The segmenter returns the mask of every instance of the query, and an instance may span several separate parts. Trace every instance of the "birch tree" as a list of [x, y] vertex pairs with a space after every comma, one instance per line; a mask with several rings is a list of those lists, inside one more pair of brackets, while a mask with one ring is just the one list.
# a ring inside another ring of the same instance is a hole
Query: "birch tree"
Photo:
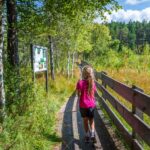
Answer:
[[0, 0], [0, 122], [3, 120], [4, 114], [5, 98], [4, 86], [3, 75], [3, 53], [4, 37], [4, 14], [3, 16], [4, 12], [4, 0]]
[[[112, 9], [116, 9], [118, 6], [115, 0], [108, 0], [98, 1], [100, 0], [93, 1], [81, 0], [83, 1], [73, 0], [75, 1], [57, 0], [54, 1], [50, 0], [46, 0], [48, 1], [43, 0], [43, 27], [43, 31], [47, 37], [52, 36], [50, 37], [60, 36], [60, 32], [57, 32], [57, 27], [58, 27], [60, 23], [66, 29], [65, 31], [62, 27], [61, 30], [66, 32], [67, 30], [71, 28], [73, 30], [70, 30], [71, 32], [65, 33], [62, 35], [65, 36], [65, 39], [62, 38], [62, 39], [64, 43], [63, 45], [67, 44], [66, 45], [65, 47], [60, 47], [62, 51], [66, 51], [63, 53], [66, 54], [69, 50], [71, 54], [71, 52], [76, 51], [82, 51], [91, 49], [90, 43], [89, 43], [87, 39], [83, 41], [86, 41], [86, 43], [82, 43], [85, 36], [85, 31], [82, 36], [82, 33], [77, 33], [76, 31], [83, 26], [85, 26], [87, 22], [93, 22], [93, 21], [98, 15], [103, 16], [104, 12], [108, 11], [109, 13]], [[78, 45], [76, 50], [74, 48], [70, 48], [74, 47], [73, 41], [75, 44], [75, 41], [77, 41]], [[70, 35], [73, 33], [70, 33], [73, 32], [75, 36]], [[50, 64], [51, 68], [55, 68], [51, 66], [53, 65], [51, 64]], [[108, 9], [107, 5], [110, 4]], [[73, 37], [71, 40], [69, 37]], [[66, 48], [66, 47], [67, 46], [70, 49]], [[66, 40], [67, 42], [64, 41]]]
[[75, 56], [75, 52], [73, 52], [72, 55], [72, 70], [71, 75], [73, 79], [74, 73], [74, 64], [75, 60], [74, 62], [75, 57], [73, 56]]

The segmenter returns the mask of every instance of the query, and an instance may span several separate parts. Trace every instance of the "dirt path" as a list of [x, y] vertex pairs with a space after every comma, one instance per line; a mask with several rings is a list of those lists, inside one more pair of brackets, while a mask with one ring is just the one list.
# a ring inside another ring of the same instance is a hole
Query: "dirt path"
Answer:
[[[75, 93], [73, 93], [69, 98], [67, 102], [62, 108], [59, 114], [59, 125], [58, 127], [60, 135], [62, 138], [62, 144], [58, 147], [54, 149], [57, 150], [80, 150], [78, 149], [87, 150], [117, 150], [115, 149], [123, 150], [125, 149], [121, 142], [119, 141], [111, 130], [109, 123], [104, 123], [103, 120], [104, 117], [103, 116], [101, 110], [97, 110], [95, 114], [95, 119], [96, 135], [97, 143], [93, 145], [92, 143], [84, 143], [84, 130], [81, 116], [80, 115], [80, 114], [77, 102], [77, 98], [75, 95]], [[111, 134], [109, 133], [112, 132]], [[109, 127], [109, 131], [108, 129]], [[113, 137], [113, 141], [112, 139]]]

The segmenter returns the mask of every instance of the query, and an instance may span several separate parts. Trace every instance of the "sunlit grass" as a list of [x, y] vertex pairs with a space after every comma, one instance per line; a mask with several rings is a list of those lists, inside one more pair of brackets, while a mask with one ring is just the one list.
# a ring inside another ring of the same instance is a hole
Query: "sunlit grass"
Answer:
[[135, 85], [138, 87], [141, 87], [139, 88], [143, 89], [144, 93], [149, 94], [150, 94], [150, 85], [149, 87], [150, 79], [150, 73], [146, 72], [147, 71], [142, 71], [140, 72], [137, 70], [125, 68], [124, 69], [120, 69], [119, 71], [114, 70], [116, 69], [110, 70], [112, 69], [107, 69], [107, 71], [108, 75], [109, 75], [115, 79], [124, 83], [130, 86]]

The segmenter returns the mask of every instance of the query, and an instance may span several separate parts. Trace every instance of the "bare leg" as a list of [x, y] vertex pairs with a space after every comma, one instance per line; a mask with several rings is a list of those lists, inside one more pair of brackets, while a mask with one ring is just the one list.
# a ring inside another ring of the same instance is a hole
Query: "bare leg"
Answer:
[[89, 118], [89, 120], [91, 131], [94, 131], [95, 129], [95, 127], [94, 118]]
[[84, 139], [87, 144], [89, 141], [89, 135], [90, 137], [89, 132], [89, 128], [88, 123], [89, 119], [86, 117], [83, 118], [85, 133], [86, 131], [85, 138]]
[[83, 119], [85, 132], [87, 133], [89, 130], [88, 123], [88, 119], [89, 118], [85, 117]]
[[89, 118], [90, 125], [91, 131], [91, 139], [93, 143], [96, 143], [95, 132], [95, 127], [94, 118]]

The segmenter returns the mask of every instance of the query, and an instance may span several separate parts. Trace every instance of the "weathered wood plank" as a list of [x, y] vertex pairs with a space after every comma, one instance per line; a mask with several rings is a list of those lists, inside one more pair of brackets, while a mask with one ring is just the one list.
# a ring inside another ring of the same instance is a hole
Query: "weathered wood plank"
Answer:
[[[123, 144], [121, 140], [120, 142], [120, 137], [117, 136], [114, 128], [112, 128], [112, 126], [108, 118], [106, 118], [102, 110], [97, 107], [96, 111], [95, 112], [95, 118], [94, 116], [95, 124], [95, 128], [98, 134], [99, 139], [101, 143], [102, 149], [110, 150], [114, 149], [112, 150], [126, 150], [125, 146]], [[98, 105], [98, 102], [97, 103]]]
[[72, 122], [73, 128], [73, 138], [74, 138], [73, 142], [74, 144], [74, 148], [75, 150], [79, 150], [80, 149], [79, 146], [79, 137], [77, 123], [77, 96], [76, 98], [75, 96], [74, 101], [72, 112], [72, 120], [73, 124]]
[[135, 89], [133, 89], [124, 84], [113, 79], [102, 73], [101, 75], [102, 77], [102, 81], [104, 82], [111, 88], [120, 95], [127, 100], [133, 104], [145, 113], [149, 115], [150, 117], [150, 96], [143, 93]]
[[138, 142], [135, 138], [133, 141], [133, 145], [132, 149], [135, 150], [143, 150], [143, 148]]
[[[143, 120], [143, 113], [139, 108], [135, 107], [134, 102], [132, 105], [132, 114], [136, 114], [139, 118]], [[134, 129], [132, 129], [132, 138], [135, 139], [139, 139], [137, 140], [142, 141], [141, 137], [139, 137], [138, 133], [137, 135]], [[141, 92], [145, 92], [143, 90], [138, 87], [134, 85], [132, 85], [132, 89], [135, 90], [135, 89]]]
[[117, 127], [123, 136], [125, 140], [128, 144], [133, 150], [143, 150], [143, 149], [140, 144], [139, 144], [137, 140], [134, 139], [133, 141], [131, 133], [129, 133], [125, 127], [118, 118], [113, 112], [107, 105], [105, 101], [102, 97], [98, 96], [100, 104], [101, 102], [103, 106], [106, 111], [110, 117], [111, 119]]
[[113, 96], [101, 85], [96, 82], [97, 88], [100, 89], [105, 97], [112, 105], [119, 113], [132, 127], [135, 131], [137, 133], [138, 133], [145, 142], [150, 145], [150, 127], [146, 124], [139, 118], [130, 111], [123, 105]]
[[150, 106], [150, 96], [143, 93], [135, 89], [134, 90], [134, 96], [133, 100], [134, 98], [134, 103], [136, 107], [137, 107], [145, 113], [150, 116], [150, 108], [149, 110]]
[[117, 127], [121, 132], [122, 134], [125, 138], [125, 139], [130, 146], [131, 146], [132, 142], [132, 137], [130, 133], [129, 133], [125, 127], [118, 118], [113, 112], [107, 105], [105, 101], [102, 97], [98, 96], [100, 104], [101, 102], [103, 106], [106, 111], [110, 117], [111, 119]]
[[70, 149], [74, 150], [73, 135], [73, 128], [72, 113], [71, 113], [73, 108], [74, 100], [75, 93], [73, 93], [69, 98], [69, 99], [66, 105], [63, 118], [62, 131], [62, 142], [61, 149], [64, 150], [70, 150]]
[[132, 103], [133, 99], [133, 92], [130, 87], [129, 87], [124, 84], [113, 79], [102, 73], [102, 81], [104, 82], [111, 88], [116, 92], [122, 96], [124, 98]]
[[98, 72], [94, 70], [94, 75], [96, 80], [100, 79], [101, 81], [101, 76], [102, 72]]

